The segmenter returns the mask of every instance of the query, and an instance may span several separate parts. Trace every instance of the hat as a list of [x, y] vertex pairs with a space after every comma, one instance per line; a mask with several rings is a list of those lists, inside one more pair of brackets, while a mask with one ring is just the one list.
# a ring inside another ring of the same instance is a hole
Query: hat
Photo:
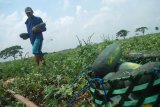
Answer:
[[28, 7], [25, 8], [25, 13], [32, 12], [33, 14], [33, 12], [32, 8]]

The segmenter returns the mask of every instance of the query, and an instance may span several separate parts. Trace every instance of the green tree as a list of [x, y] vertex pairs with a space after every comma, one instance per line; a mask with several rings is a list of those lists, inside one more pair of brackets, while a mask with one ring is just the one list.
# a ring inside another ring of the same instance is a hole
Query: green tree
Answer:
[[116, 38], [118, 39], [118, 37], [123, 37], [125, 40], [125, 38], [128, 34], [129, 31], [123, 29], [123, 30], [118, 31], [116, 34]]
[[24, 49], [20, 46], [18, 45], [14, 46], [13, 46], [5, 49], [0, 52], [0, 58], [7, 59], [9, 57], [13, 57], [15, 61], [15, 59], [18, 57], [16, 56], [20, 56], [22, 59], [22, 53], [24, 53], [20, 50]]
[[146, 27], [139, 27], [141, 28], [136, 28], [136, 31], [134, 32], [141, 32], [144, 36], [145, 31], [149, 29]]

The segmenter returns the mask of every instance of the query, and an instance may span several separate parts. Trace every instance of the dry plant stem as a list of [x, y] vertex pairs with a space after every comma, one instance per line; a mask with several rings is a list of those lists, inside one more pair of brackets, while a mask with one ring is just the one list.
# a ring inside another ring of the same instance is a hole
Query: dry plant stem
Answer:
[[30, 101], [24, 97], [20, 95], [15, 93], [15, 92], [11, 90], [7, 90], [8, 92], [12, 94], [14, 98], [26, 105], [26, 107], [39, 107], [36, 105], [31, 101]]

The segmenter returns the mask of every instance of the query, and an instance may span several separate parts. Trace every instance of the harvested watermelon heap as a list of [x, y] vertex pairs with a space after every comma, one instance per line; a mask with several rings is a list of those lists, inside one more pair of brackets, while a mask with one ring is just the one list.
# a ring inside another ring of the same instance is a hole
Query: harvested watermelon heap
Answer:
[[[122, 62], [121, 59], [122, 54], [120, 46], [118, 44], [114, 43], [106, 47], [97, 58], [93, 64], [92, 67], [87, 68], [86, 70], [83, 70], [83, 72], [89, 71], [89, 72], [86, 76], [88, 80], [88, 84], [83, 88], [68, 102], [66, 106], [69, 107], [72, 103], [80, 94], [84, 92], [89, 88], [91, 94], [93, 98], [93, 102], [95, 103], [97, 107], [139, 107], [143, 106], [156, 107], [160, 106], [160, 62], [148, 62], [142, 65], [140, 64], [129, 62]], [[82, 73], [81, 71], [80, 74]]]
[[88, 80], [89, 82], [98, 77], [97, 81], [93, 82], [90, 87], [90, 91], [93, 97], [93, 103], [94, 101], [97, 106], [105, 106], [110, 107], [114, 106], [121, 107], [138, 107], [144, 105], [148, 105], [156, 107], [160, 104], [160, 62], [149, 62], [142, 65], [136, 63], [128, 62], [123, 62], [119, 59], [121, 59], [121, 53], [122, 53], [119, 45], [114, 43], [115, 44], [112, 44], [107, 47], [102, 52], [97, 58], [93, 64], [92, 68], [92, 72], [89, 73], [89, 78]]

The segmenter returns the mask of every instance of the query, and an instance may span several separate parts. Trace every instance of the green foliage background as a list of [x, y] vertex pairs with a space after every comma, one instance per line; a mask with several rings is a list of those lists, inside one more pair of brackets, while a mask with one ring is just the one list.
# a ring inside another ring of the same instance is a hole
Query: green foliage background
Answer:
[[[2, 82], [10, 78], [14, 78], [14, 83], [10, 84], [8, 88], [25, 97], [28, 98], [39, 106], [54, 107], [64, 106], [70, 98], [78, 92], [83, 86], [87, 84], [87, 80], [81, 75], [79, 82], [72, 86], [70, 85], [74, 80], [82, 69], [88, 66], [92, 65], [98, 54], [107, 46], [115, 42], [119, 43], [121, 45], [123, 54], [122, 55], [122, 59], [125, 61], [130, 61], [124, 56], [130, 52], [138, 52], [153, 51], [160, 52], [160, 32], [155, 34], [150, 34], [142, 36], [138, 36], [123, 40], [105, 40], [101, 43], [97, 44], [89, 43], [84, 46], [77, 47], [77, 48], [49, 54], [45, 55], [45, 58], [48, 65], [44, 66], [36, 67], [32, 58], [27, 58], [19, 60], [1, 63], [0, 66], [1, 71], [0, 72], [0, 94], [1, 99], [0, 104], [8, 107], [17, 105], [21, 107], [24, 105], [15, 101], [7, 92], [2, 86]], [[91, 99], [91, 95], [88, 94], [86, 98], [87, 99], [83, 99], [77, 103], [77, 106], [85, 106], [83, 107], [93, 106], [93, 103], [89, 101]], [[150, 61], [160, 60], [160, 59], [147, 59], [141, 60], [136, 63], [144, 63]]]

